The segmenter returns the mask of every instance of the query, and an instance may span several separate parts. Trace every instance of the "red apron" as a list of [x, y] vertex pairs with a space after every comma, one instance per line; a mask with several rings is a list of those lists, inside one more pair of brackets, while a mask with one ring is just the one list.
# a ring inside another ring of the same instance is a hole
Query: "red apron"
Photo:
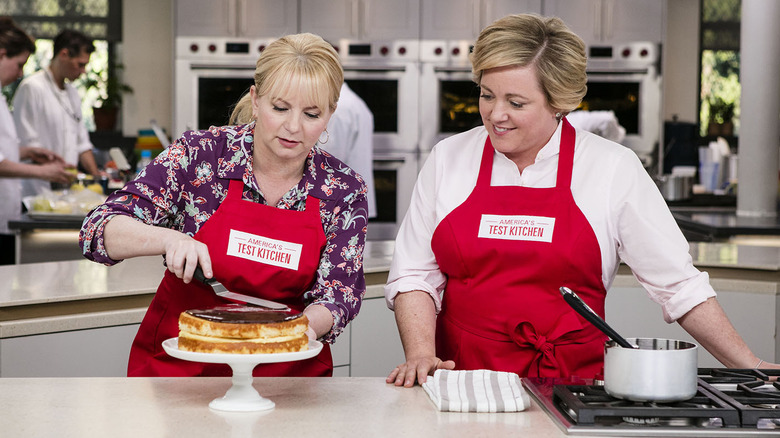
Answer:
[[535, 188], [512, 186], [491, 186], [494, 150], [488, 137], [485, 144], [476, 186], [465, 202], [453, 210], [437, 227], [432, 238], [432, 248], [442, 272], [448, 277], [441, 311], [437, 319], [436, 340], [437, 355], [444, 360], [454, 360], [458, 369], [487, 369], [514, 372], [522, 376], [554, 377], [575, 375], [588, 379], [602, 371], [604, 335], [576, 313], [564, 300], [559, 291], [560, 286], [569, 286], [603, 318], [606, 292], [603, 285], [600, 248], [592, 228], [574, 201], [570, 187], [573, 162], [575, 131], [564, 118], [555, 188]]
[[[319, 211], [319, 200], [311, 196], [307, 198], [305, 211], [286, 210], [241, 199], [244, 186], [241, 180], [231, 180], [227, 195], [216, 211], [193, 237], [208, 246], [215, 277], [230, 290], [284, 303], [294, 310], [302, 311], [304, 307], [302, 296], [314, 283], [321, 254], [326, 242]], [[167, 355], [161, 347], [163, 340], [178, 336], [178, 318], [181, 312], [190, 309], [208, 308], [230, 303], [214, 294], [211, 288], [195, 280], [187, 284], [167, 270], [144, 318], [131, 348], [127, 376], [232, 376], [231, 368], [223, 364], [208, 364], [178, 360]], [[302, 361], [258, 365], [254, 370], [254, 376], [332, 376], [332, 357], [327, 343], [317, 357]], [[293, 255], [289, 260], [285, 257], [269, 257], [276, 265], [258, 261], [259, 247], [272, 248], [283, 242]], [[245, 244], [250, 241], [255, 250]], [[295, 264], [296, 254], [299, 258]]]

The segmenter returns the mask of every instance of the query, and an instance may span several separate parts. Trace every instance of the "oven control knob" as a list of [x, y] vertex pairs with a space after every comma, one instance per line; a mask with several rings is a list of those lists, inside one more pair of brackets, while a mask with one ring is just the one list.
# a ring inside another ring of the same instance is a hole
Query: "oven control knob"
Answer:
[[258, 46], [258, 52], [260, 53], [264, 51], [266, 47], [264, 44], [262, 44]]
[[194, 53], [199, 51], [199, 46], [196, 44], [194, 43], [190, 45], [190, 51]]
[[647, 57], [649, 54], [649, 50], [645, 48], [640, 51], [640, 56], [643, 57]]
[[453, 48], [451, 53], [452, 53], [453, 56], [456, 56], [460, 54], [460, 50], [459, 47], [454, 47], [456, 48]]
[[215, 44], [210, 44], [208, 48], [209, 51], [213, 53], [214, 52], [218, 49], [217, 48]]
[[443, 49], [441, 47], [437, 47], [434, 49], [434, 53], [437, 55], [441, 55], [443, 53]]
[[380, 52], [382, 55], [386, 55], [388, 54], [389, 50], [387, 46], [382, 46], [380, 50]]
[[630, 48], [624, 48], [622, 52], [622, 56], [625, 58], [627, 58], [631, 55], [631, 51]]
[[407, 50], [406, 49], [405, 47], [401, 46], [400, 48], [399, 46], [398, 53], [401, 55], [405, 55]]

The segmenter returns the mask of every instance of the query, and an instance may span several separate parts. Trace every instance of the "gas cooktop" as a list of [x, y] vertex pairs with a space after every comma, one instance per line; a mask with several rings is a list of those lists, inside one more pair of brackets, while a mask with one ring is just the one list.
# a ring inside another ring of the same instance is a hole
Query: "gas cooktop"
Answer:
[[548, 413], [562, 430], [571, 435], [712, 437], [733, 436], [780, 436], [780, 385], [772, 379], [780, 376], [780, 370], [767, 370], [699, 368], [698, 373], [698, 392], [692, 399], [673, 403], [636, 402], [618, 399], [606, 393], [602, 385], [595, 384], [590, 380], [575, 378], [524, 378], [523, 383], [536, 402]]

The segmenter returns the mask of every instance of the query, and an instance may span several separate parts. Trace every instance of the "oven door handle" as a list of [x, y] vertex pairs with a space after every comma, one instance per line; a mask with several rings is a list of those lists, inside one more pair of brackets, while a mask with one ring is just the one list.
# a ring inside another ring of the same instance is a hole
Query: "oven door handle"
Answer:
[[345, 72], [384, 72], [388, 71], [395, 72], [405, 72], [407, 68], [406, 66], [362, 66], [360, 67], [343, 67]]
[[373, 168], [377, 170], [396, 170], [401, 168], [407, 161], [407, 159], [403, 157], [389, 156], [377, 156], [375, 155], [373, 159]]

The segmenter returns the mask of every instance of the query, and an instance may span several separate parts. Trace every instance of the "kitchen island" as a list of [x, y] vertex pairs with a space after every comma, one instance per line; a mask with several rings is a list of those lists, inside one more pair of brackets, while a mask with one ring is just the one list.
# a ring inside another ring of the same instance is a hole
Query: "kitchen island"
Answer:
[[535, 402], [525, 411], [517, 413], [458, 413], [437, 411], [421, 387], [399, 388], [385, 383], [383, 378], [335, 378], [254, 378], [253, 387], [277, 405], [273, 410], [253, 413], [229, 413], [212, 410], [208, 406], [210, 401], [223, 395], [231, 384], [230, 378], [28, 378], [0, 379], [0, 428], [4, 437], [133, 437], [336, 437], [498, 437], [517, 436], [549, 438], [566, 436]]

